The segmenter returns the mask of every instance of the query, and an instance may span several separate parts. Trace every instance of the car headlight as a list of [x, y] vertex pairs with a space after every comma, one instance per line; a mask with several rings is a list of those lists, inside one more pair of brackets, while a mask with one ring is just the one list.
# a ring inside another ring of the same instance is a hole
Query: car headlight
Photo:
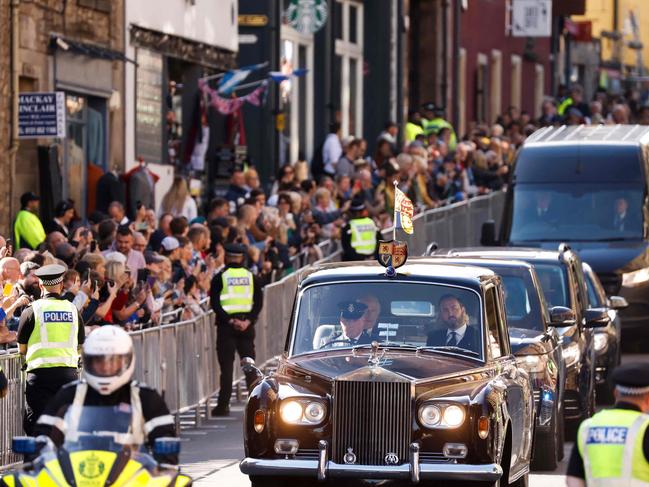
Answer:
[[538, 374], [544, 372], [545, 362], [540, 356], [536, 355], [527, 355], [516, 361], [518, 365], [525, 370], [530, 374]]
[[563, 351], [563, 357], [567, 366], [569, 367], [574, 365], [579, 362], [580, 358], [580, 351], [578, 343], [572, 343], [566, 347]]
[[466, 415], [465, 410], [462, 406], [451, 404], [438, 404], [426, 403], [419, 407], [418, 415], [420, 423], [427, 428], [444, 429], [451, 429], [459, 427], [464, 423]]
[[608, 335], [604, 333], [596, 333], [593, 338], [594, 340], [594, 348], [596, 352], [601, 353], [607, 349], [608, 345]]
[[622, 274], [622, 286], [627, 287], [635, 287], [643, 284], [649, 281], [649, 267], [646, 267], [635, 271]]
[[306, 399], [291, 399], [283, 401], [280, 406], [280, 416], [284, 422], [292, 424], [316, 425], [322, 422], [326, 415], [326, 406], [322, 402], [304, 398]]

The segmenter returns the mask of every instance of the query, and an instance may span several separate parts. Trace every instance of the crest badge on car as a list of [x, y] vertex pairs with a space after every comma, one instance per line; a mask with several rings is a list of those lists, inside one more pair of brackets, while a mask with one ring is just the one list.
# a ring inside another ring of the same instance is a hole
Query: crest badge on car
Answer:
[[345, 464], [355, 464], [357, 459], [356, 455], [353, 451], [353, 448], [349, 447], [348, 449], [347, 447], [347, 453], [344, 455], [343, 460]]
[[385, 456], [384, 460], [386, 465], [397, 465], [399, 462], [399, 458], [397, 454], [392, 452], [388, 452]]
[[408, 256], [408, 251], [406, 242], [394, 240], [387, 241], [379, 241], [378, 258], [379, 263], [385, 267], [390, 267], [397, 268], [405, 264]]

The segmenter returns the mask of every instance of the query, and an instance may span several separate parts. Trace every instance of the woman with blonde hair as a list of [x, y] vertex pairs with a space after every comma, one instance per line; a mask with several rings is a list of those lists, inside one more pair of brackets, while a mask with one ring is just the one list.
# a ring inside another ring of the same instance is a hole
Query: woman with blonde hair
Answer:
[[190, 221], [197, 217], [197, 208], [195, 200], [191, 197], [186, 180], [180, 176], [176, 176], [170, 188], [163, 198], [160, 210], [161, 214], [167, 213], [171, 214], [175, 217], [184, 216]]

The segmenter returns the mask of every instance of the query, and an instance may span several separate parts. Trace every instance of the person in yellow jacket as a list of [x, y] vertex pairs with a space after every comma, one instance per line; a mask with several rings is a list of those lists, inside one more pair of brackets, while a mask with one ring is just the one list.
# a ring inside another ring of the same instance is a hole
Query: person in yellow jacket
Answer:
[[84, 323], [75, 305], [61, 297], [63, 290], [63, 274], [67, 271], [64, 266], [53, 264], [41, 267], [33, 273], [40, 279], [42, 298], [35, 301], [22, 312], [19, 323], [18, 336], [19, 351], [25, 358], [25, 368], [27, 375], [25, 392], [26, 405], [23, 425], [26, 435], [32, 435], [36, 422], [49, 401], [65, 384], [78, 379], [78, 370], [81, 346], [85, 339]]
[[342, 228], [341, 235], [341, 242], [343, 249], [342, 261], [355, 261], [373, 259], [377, 256], [378, 243], [381, 238], [380, 233], [375, 223], [369, 216], [362, 196], [358, 195], [352, 200], [350, 209], [351, 217], [347, 224]]
[[404, 134], [406, 143], [409, 143], [415, 140], [418, 135], [424, 135], [424, 130], [422, 126], [422, 121], [420, 113], [416, 110], [409, 111], [408, 120], [405, 126]]
[[441, 130], [446, 129], [450, 130], [450, 137], [448, 147], [451, 152], [455, 151], [457, 144], [457, 137], [453, 127], [449, 122], [444, 119], [445, 110], [441, 107], [436, 106], [433, 102], [429, 102], [422, 105], [423, 114], [422, 123], [425, 136], [429, 137], [432, 133], [439, 134]]
[[[246, 246], [238, 244], [227, 244], [225, 248], [225, 268], [215, 275], [211, 283], [211, 304], [216, 315], [217, 335], [217, 355], [221, 373], [219, 394], [217, 406], [212, 410], [212, 416], [227, 416], [229, 412], [229, 403], [232, 392], [233, 366], [236, 350], [243, 365], [246, 359], [255, 359], [254, 339], [255, 335], [254, 325], [263, 306], [263, 292], [260, 284], [254, 276], [244, 265]], [[247, 385], [251, 385], [246, 375]]]
[[18, 213], [15, 220], [14, 227], [15, 249], [27, 248], [35, 251], [41, 243], [45, 241], [46, 235], [42, 224], [38, 216], [39, 204], [40, 198], [32, 192], [26, 192], [21, 197], [21, 209]]
[[612, 379], [616, 386], [615, 392], [616, 402], [613, 408], [600, 411], [580, 425], [577, 438], [568, 466], [566, 483], [568, 487], [585, 487], [649, 486], [649, 408], [649, 363], [630, 363], [619, 366], [613, 371]]

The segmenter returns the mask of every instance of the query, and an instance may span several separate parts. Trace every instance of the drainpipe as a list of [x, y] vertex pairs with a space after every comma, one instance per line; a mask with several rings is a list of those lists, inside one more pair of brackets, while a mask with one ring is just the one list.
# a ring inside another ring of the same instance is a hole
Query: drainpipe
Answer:
[[8, 236], [12, 233], [11, 229], [14, 212], [15, 188], [15, 177], [16, 157], [19, 145], [18, 130], [18, 111], [19, 77], [18, 71], [19, 61], [19, 8], [20, 0], [11, 0], [10, 6], [11, 12], [11, 60], [10, 65], [11, 77], [11, 112], [12, 116], [11, 125], [11, 142], [8, 155], [9, 159], [11, 175], [11, 184], [9, 184], [9, 231]]
[[460, 43], [461, 15], [461, 0], [453, 0], [453, 10], [452, 12], [454, 24], [453, 29], [453, 60], [452, 65], [453, 69], [452, 102], [452, 119], [455, 130], [459, 130], [460, 114], [460, 107], [459, 98], [465, 94], [459, 94], [460, 68]]

